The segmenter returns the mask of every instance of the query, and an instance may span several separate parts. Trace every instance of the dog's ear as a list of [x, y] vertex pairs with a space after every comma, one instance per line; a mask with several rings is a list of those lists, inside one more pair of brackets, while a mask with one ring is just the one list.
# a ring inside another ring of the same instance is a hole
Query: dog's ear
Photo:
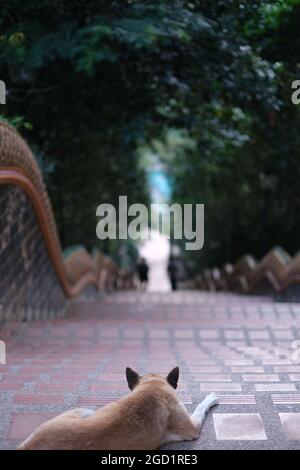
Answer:
[[179, 377], [179, 367], [175, 367], [175, 368], [171, 370], [171, 371], [168, 375], [166, 379], [169, 384], [175, 389], [177, 388], [177, 385]]
[[134, 387], [138, 384], [140, 380], [140, 376], [134, 371], [131, 368], [127, 367], [126, 370], [126, 376], [129, 388], [131, 389], [129, 390], [133, 390]]

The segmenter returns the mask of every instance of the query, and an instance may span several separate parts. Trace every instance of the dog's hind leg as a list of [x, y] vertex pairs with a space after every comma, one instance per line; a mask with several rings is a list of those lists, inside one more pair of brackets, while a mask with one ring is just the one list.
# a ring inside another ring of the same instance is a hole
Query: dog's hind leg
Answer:
[[47, 421], [39, 426], [18, 448], [18, 450], [33, 449], [40, 449], [39, 445], [42, 445], [45, 440], [45, 437], [49, 431], [49, 429], [53, 429], [53, 427], [62, 425], [62, 423], [78, 421], [81, 419], [88, 418], [93, 415], [96, 411], [86, 408], [77, 408], [65, 412], [52, 419]]
[[169, 416], [169, 424], [168, 431], [164, 437], [162, 444], [179, 441], [188, 440], [194, 440], [198, 438], [201, 426], [209, 409], [218, 403], [218, 398], [215, 393], [211, 393], [197, 406], [193, 414], [190, 417], [185, 407], [182, 403], [179, 403]]
[[212, 393], [205, 397], [205, 398], [196, 408], [194, 412], [191, 416], [192, 421], [196, 426], [199, 432], [202, 425], [206, 415], [210, 408], [218, 404], [219, 401], [217, 395], [214, 393]]

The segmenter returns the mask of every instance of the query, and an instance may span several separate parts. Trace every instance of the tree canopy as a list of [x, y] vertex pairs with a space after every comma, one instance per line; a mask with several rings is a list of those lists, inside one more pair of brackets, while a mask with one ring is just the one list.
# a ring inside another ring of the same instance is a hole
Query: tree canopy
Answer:
[[0, 17], [0, 78], [6, 81], [8, 93], [5, 117], [17, 125], [33, 147], [46, 177], [64, 245], [83, 243], [91, 247], [95, 244], [95, 208], [102, 202], [115, 202], [119, 195], [127, 193], [129, 202], [150, 202], [145, 167], [141, 164], [140, 149], [147, 147], [158, 153], [172, 182], [174, 202], [205, 203], [205, 249], [196, 255], [187, 253], [187, 265], [192, 272], [204, 266], [236, 259], [246, 252], [260, 256], [277, 243], [294, 253], [299, 247], [297, 234], [300, 228], [299, 165], [299, 108], [291, 103], [291, 82], [300, 77], [298, 52], [299, 48], [298, 24], [300, 0], [247, 1], [229, 0], [202, 1], [162, 0], [73, 1], [63, 0], [11, 0], [2, 2]]

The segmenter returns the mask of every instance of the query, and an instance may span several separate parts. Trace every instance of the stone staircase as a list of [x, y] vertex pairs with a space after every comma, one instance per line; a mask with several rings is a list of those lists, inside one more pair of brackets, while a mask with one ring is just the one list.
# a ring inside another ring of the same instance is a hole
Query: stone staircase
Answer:
[[266, 297], [244, 296], [228, 293], [208, 293], [196, 291], [187, 291], [171, 293], [142, 293], [134, 291], [120, 291], [104, 295], [100, 301], [96, 299], [73, 301], [67, 318], [39, 321], [28, 323], [6, 323], [0, 332], [7, 345], [7, 364], [0, 366], [0, 449], [13, 448], [39, 424], [50, 417], [76, 406], [100, 407], [129, 392], [125, 378], [125, 367], [129, 366], [142, 373], [153, 371], [165, 374], [177, 364], [181, 368], [178, 392], [190, 412], [209, 391], [216, 391], [220, 397], [220, 405], [207, 417], [199, 441], [171, 444], [167, 448], [181, 449], [300, 449], [300, 305], [288, 303], [277, 303]]

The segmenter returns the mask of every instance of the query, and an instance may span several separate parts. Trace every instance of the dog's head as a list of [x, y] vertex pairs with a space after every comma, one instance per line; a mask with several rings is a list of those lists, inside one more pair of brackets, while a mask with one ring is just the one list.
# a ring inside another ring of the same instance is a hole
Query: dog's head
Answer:
[[156, 374], [145, 374], [144, 376], [140, 376], [137, 372], [128, 367], [126, 369], [126, 376], [129, 388], [132, 390], [138, 385], [144, 383], [155, 380], [166, 383], [176, 390], [179, 377], [179, 367], [176, 367], [170, 371], [170, 372], [166, 377]]

